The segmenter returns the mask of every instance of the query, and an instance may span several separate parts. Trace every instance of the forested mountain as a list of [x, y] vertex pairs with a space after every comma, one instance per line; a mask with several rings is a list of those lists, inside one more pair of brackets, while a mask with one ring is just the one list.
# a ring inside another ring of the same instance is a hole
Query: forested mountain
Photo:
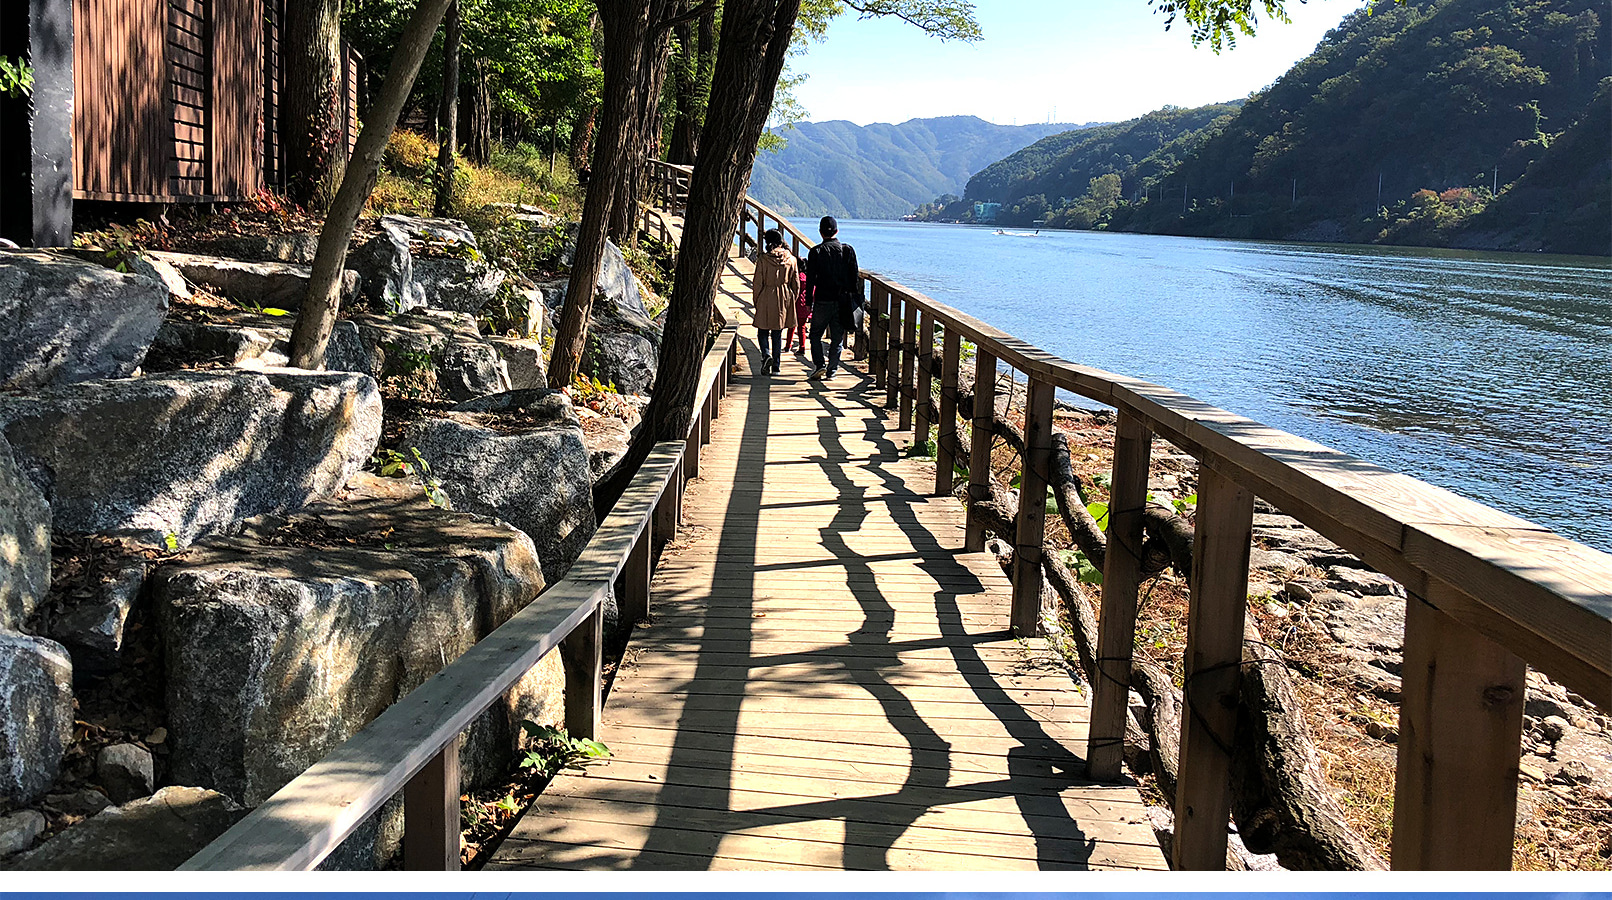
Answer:
[[[1352, 13], [1284, 77], [1235, 108], [1163, 109], [1131, 122], [1048, 138], [988, 167], [970, 180], [965, 198], [1005, 203], [997, 221], [1202, 235], [1401, 243], [1612, 254], [1612, 130], [1607, 127], [1612, 96], [1601, 82], [1612, 75], [1612, 13], [1601, 0], [1412, 0]], [[956, 202], [942, 211], [931, 205], [919, 211], [933, 218], [965, 218], [973, 204]]]
[[783, 134], [788, 144], [779, 152], [759, 155], [752, 174], [751, 195], [784, 215], [833, 215], [860, 218], [895, 218], [909, 213], [916, 206], [940, 194], [959, 191], [973, 172], [1046, 136], [1078, 127], [1067, 124], [999, 126], [969, 115], [860, 126], [844, 121], [799, 124]]

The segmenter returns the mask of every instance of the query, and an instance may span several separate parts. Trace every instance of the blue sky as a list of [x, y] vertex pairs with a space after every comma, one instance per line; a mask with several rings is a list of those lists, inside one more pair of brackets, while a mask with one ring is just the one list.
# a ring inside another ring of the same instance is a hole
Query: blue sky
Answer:
[[825, 40], [791, 62], [794, 70], [810, 77], [797, 91], [811, 121], [844, 119], [863, 124], [950, 115], [972, 115], [1004, 125], [1051, 121], [1074, 123], [1124, 120], [1168, 104], [1191, 106], [1240, 98], [1271, 83], [1304, 55], [1348, 13], [1363, 6], [1363, 0], [1289, 0], [1290, 25], [1262, 20], [1258, 35], [1217, 56], [1206, 47], [1193, 48], [1181, 23], [1165, 33], [1163, 17], [1153, 13], [1146, 0], [976, 0], [977, 15], [986, 36], [978, 44], [942, 43], [901, 22], [858, 19], [850, 12], [833, 23]]

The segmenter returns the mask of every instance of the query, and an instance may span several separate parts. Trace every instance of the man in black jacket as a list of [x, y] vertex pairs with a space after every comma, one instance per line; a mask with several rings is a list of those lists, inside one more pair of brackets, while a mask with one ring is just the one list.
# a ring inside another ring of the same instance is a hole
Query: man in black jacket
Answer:
[[[837, 239], [838, 224], [832, 216], [824, 216], [820, 222], [820, 231], [823, 241], [809, 251], [806, 269], [806, 291], [812, 302], [811, 336], [812, 356], [815, 369], [808, 377], [811, 381], [834, 377], [837, 371], [846, 333], [850, 329], [854, 310], [861, 300], [860, 272], [854, 249]], [[825, 329], [829, 335], [830, 341], [826, 361], [822, 340]]]

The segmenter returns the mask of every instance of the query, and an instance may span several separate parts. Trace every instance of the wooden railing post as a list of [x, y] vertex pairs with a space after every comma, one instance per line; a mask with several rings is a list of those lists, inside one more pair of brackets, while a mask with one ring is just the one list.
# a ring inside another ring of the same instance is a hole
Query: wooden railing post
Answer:
[[919, 321], [919, 307], [915, 300], [907, 298], [904, 305], [902, 336], [901, 367], [899, 390], [899, 419], [898, 430], [905, 431], [912, 429], [916, 381], [915, 376]]
[[620, 621], [625, 627], [646, 620], [649, 613], [650, 586], [652, 575], [651, 567], [652, 527], [646, 526], [635, 542], [625, 562], [621, 579], [622, 589], [619, 598]]
[[956, 465], [957, 429], [957, 415], [956, 404], [958, 391], [960, 347], [961, 335], [955, 328], [945, 328], [943, 339], [941, 385], [937, 439], [936, 476], [934, 494], [943, 496], [950, 494]]
[[683, 473], [685, 482], [699, 476], [702, 426], [699, 421], [704, 415], [703, 404], [695, 410], [695, 421], [691, 423], [690, 433], [686, 441], [685, 450], [683, 458]]
[[678, 525], [680, 521], [680, 500], [683, 482], [681, 461], [678, 462], [655, 508], [652, 525], [655, 541], [669, 541], [675, 539]]
[[594, 739], [598, 738], [601, 706], [602, 632], [602, 606], [596, 606], [587, 618], [561, 642], [560, 648], [565, 677], [565, 723], [568, 734], [573, 737]]
[[1200, 467], [1185, 658], [1179, 781], [1176, 792], [1173, 867], [1178, 870], [1225, 870], [1230, 804], [1229, 771], [1237, 715], [1243, 631], [1247, 605], [1247, 584], [1254, 494], [1204, 463]]
[[931, 400], [933, 383], [932, 374], [933, 349], [936, 326], [932, 313], [926, 309], [921, 312], [916, 356], [917, 376], [914, 401], [916, 422], [913, 441], [915, 446], [921, 447], [928, 442], [934, 411]]
[[1015, 633], [1024, 636], [1034, 635], [1038, 631], [1042, 580], [1041, 563], [1045, 525], [1047, 486], [1046, 478], [1051, 454], [1054, 386], [1031, 376], [1028, 383], [1025, 411], [1025, 433], [1026, 450], [1022, 463], [1013, 563], [1013, 593], [1010, 623]]
[[1406, 609], [1391, 861], [1394, 870], [1502, 870], [1511, 868], [1516, 810], [1518, 761], [1524, 711], [1526, 667], [1521, 658], [1413, 595]]
[[902, 321], [904, 315], [911, 312], [911, 305], [906, 302], [903, 297], [893, 292], [886, 292], [889, 300], [890, 316], [886, 361], [886, 375], [885, 386], [886, 396], [885, 409], [898, 409], [900, 404], [901, 379], [900, 372]]
[[1146, 501], [1151, 435], [1144, 423], [1128, 410], [1120, 409], [1117, 422], [1107, 525], [1107, 551], [1103, 575], [1102, 602], [1087, 754], [1089, 778], [1098, 781], [1117, 781], [1121, 775], [1142, 557], [1143, 513]]
[[403, 869], [413, 871], [459, 871], [461, 867], [461, 786], [459, 757], [460, 737], [456, 736], [406, 783], [404, 790], [404, 816]]
[[869, 360], [869, 369], [875, 390], [885, 389], [890, 325], [888, 306], [888, 291], [876, 280], [870, 283], [871, 314], [872, 319], [869, 330], [870, 345]]
[[[973, 393], [973, 411], [970, 436], [971, 442], [968, 491], [970, 505], [990, 500], [991, 464], [991, 450], [994, 440], [992, 427], [994, 416], [997, 359], [981, 345], [976, 348], [976, 374]], [[965, 550], [969, 552], [977, 552], [985, 549], [986, 529], [973, 514], [967, 516]]]
[[718, 403], [714, 387], [707, 395], [702, 414], [700, 418], [700, 442], [702, 445], [711, 443], [712, 425]]

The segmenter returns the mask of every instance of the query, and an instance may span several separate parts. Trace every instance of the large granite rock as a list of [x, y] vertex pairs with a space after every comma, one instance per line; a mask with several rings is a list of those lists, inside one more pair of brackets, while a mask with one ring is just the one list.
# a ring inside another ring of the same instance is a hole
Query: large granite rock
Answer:
[[493, 338], [486, 339], [498, 352], [506, 365], [512, 390], [547, 388], [546, 362], [541, 341], [512, 338]]
[[425, 306], [432, 308], [476, 315], [495, 300], [507, 276], [503, 270], [480, 259], [417, 257], [413, 265], [415, 281], [422, 287]]
[[8, 442], [0, 434], [0, 630], [17, 630], [32, 613], [49, 589], [51, 565], [51, 511], [43, 496], [17, 466]]
[[[148, 253], [150, 257], [173, 266], [192, 284], [203, 286], [213, 293], [242, 303], [291, 310], [299, 309], [306, 294], [311, 276], [311, 266], [279, 262], [251, 262], [228, 258], [165, 251]], [[344, 306], [358, 296], [360, 278], [358, 273], [349, 269], [343, 272], [341, 293]]]
[[[166, 320], [155, 338], [144, 367], [148, 373], [223, 366], [262, 368], [286, 367], [289, 363], [292, 319], [247, 311], [218, 312], [204, 322]], [[369, 374], [369, 351], [362, 345], [357, 328], [351, 321], [339, 320], [334, 324], [322, 367], [328, 371], [348, 371]]]
[[244, 817], [248, 811], [221, 794], [195, 787], [171, 786], [121, 807], [112, 807], [62, 832], [31, 851], [10, 861], [12, 868], [23, 871], [173, 871]]
[[122, 273], [60, 253], [13, 251], [0, 254], [0, 390], [30, 390], [96, 379], [124, 377], [133, 373], [140, 365], [166, 311], [169, 291], [161, 284], [143, 276]]
[[[624, 393], [645, 393], [653, 388], [663, 330], [649, 314], [643, 292], [618, 248], [608, 241], [600, 266], [598, 286], [590, 322], [588, 346], [582, 368], [600, 381], [613, 383]], [[565, 302], [566, 282], [556, 281], [539, 285], [550, 313], [556, 320]], [[561, 260], [569, 265], [575, 248], [568, 248]]]
[[295, 509], [335, 491], [367, 460], [379, 440], [382, 406], [374, 380], [359, 374], [274, 370], [255, 373], [230, 371], [182, 372], [136, 379], [82, 383], [26, 397], [0, 397], [0, 430], [11, 443], [18, 465], [51, 504], [55, 530], [97, 533], [125, 531], [174, 536], [183, 543], [262, 513]]
[[[287, 517], [267, 516], [251, 521], [239, 537], [206, 539], [152, 577], [153, 594], [165, 648], [171, 778], [216, 789], [249, 806], [262, 801], [530, 602], [545, 584], [532, 541], [512, 526], [470, 514], [440, 510], [426, 503], [417, 485], [360, 474], [340, 495]], [[560, 709], [558, 660], [547, 660], [543, 669], [480, 721], [461, 756], [467, 786], [507, 773], [520, 720]]]
[[51, 619], [48, 634], [70, 650], [76, 671], [82, 675], [101, 676], [110, 675], [119, 668], [126, 637], [125, 629], [138, 601], [146, 578], [153, 564], [143, 555], [136, 553], [108, 559], [95, 582], [84, 584], [70, 596], [62, 598], [61, 607]]
[[55, 781], [65, 749], [70, 742], [73, 722], [72, 667], [66, 650], [52, 640], [0, 630], [0, 801], [21, 806], [44, 794]]
[[507, 367], [496, 348], [481, 338], [474, 319], [467, 314], [430, 310], [418, 310], [408, 314], [396, 316], [362, 315], [352, 319], [366, 358], [362, 370], [379, 378], [406, 375], [423, 368], [430, 368], [438, 386], [450, 399], [461, 401], [510, 390], [510, 380]]
[[[389, 313], [402, 313], [431, 304], [431, 285], [442, 290], [446, 269], [433, 273], [432, 260], [417, 259], [416, 246], [429, 243], [468, 256], [474, 255], [460, 249], [479, 250], [475, 236], [462, 221], [395, 215], [382, 216], [378, 223], [380, 233], [355, 249], [350, 256], [348, 264], [360, 274], [363, 294], [373, 308]], [[423, 271], [417, 268], [417, 262], [427, 263]], [[459, 310], [474, 313], [479, 307], [474, 308]], [[498, 282], [502, 281], [504, 273], [498, 272]], [[459, 309], [457, 305], [438, 308]]]
[[498, 517], [523, 530], [535, 542], [547, 580], [559, 581], [584, 548], [595, 528], [590, 460], [578, 420], [568, 398], [561, 391], [527, 390], [491, 396], [461, 404], [443, 417], [418, 420], [406, 430], [401, 444], [419, 449], [457, 509]]

